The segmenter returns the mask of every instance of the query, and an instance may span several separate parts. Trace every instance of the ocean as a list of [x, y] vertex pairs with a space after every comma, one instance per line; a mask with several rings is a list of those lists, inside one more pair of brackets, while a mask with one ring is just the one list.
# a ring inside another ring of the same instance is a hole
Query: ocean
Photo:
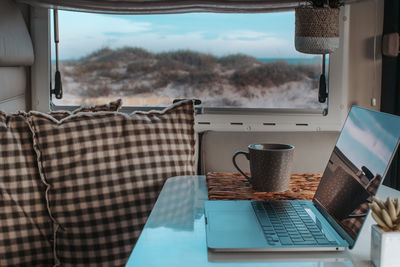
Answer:
[[[321, 64], [322, 60], [322, 56], [314, 56], [316, 57], [308, 58], [257, 58], [257, 60], [258, 60], [265, 63], [270, 63], [278, 61], [286, 61], [287, 63], [296, 65], [299, 64]], [[328, 58], [327, 56], [325, 60], [327, 65], [329, 62], [329, 57]]]

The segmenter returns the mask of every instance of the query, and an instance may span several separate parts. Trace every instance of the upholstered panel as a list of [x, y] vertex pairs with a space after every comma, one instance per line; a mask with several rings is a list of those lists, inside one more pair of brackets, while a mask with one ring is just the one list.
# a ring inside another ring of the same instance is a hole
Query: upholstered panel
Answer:
[[10, 113], [14, 113], [18, 111], [22, 111], [26, 109], [26, 102], [25, 95], [19, 95], [21, 96], [17, 96], [10, 99], [0, 101], [0, 110]]
[[0, 110], [8, 112], [15, 112], [19, 110], [26, 110], [26, 98], [25, 94], [26, 86], [26, 72], [24, 67], [0, 67]]
[[14, 97], [25, 93], [26, 83], [26, 72], [24, 67], [0, 67], [0, 100]]
[[21, 12], [15, 2], [10, 0], [0, 1], [0, 66], [25, 66], [32, 65], [34, 60], [34, 56], [32, 42]]

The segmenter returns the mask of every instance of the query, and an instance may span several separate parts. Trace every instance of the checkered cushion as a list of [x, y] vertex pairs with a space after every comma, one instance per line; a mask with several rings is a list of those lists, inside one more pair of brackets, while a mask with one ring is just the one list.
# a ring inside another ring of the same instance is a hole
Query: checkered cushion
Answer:
[[76, 114], [82, 112], [91, 112], [112, 111], [118, 111], [122, 104], [121, 98], [117, 100], [106, 104], [90, 106], [83, 106], [77, 109], [72, 112], [66, 111], [53, 111], [48, 114], [52, 116], [52, 117], [57, 119], [58, 120], [64, 119], [72, 114]]
[[34, 112], [30, 112], [30, 121], [35, 134], [36, 152], [38, 153], [39, 167], [43, 179], [50, 183], [48, 197], [51, 214], [57, 222], [56, 250], [59, 259], [64, 266], [122, 266], [127, 260], [166, 179], [172, 176], [195, 174], [194, 157], [194, 146], [195, 142], [193, 105], [191, 101], [177, 103], [161, 112], [136, 112], [129, 115], [114, 112], [84, 113], [77, 114], [58, 121], [45, 114]]
[[111, 111], [118, 111], [120, 108], [122, 104], [121, 98], [117, 100], [107, 104], [103, 104], [90, 106], [83, 106], [77, 109], [72, 112], [74, 114], [76, 114], [80, 112], [92, 112]]
[[48, 214], [44, 195], [45, 189], [38, 172], [35, 154], [33, 150], [31, 133], [23, 113], [10, 115], [0, 112], [0, 266], [31, 266], [35, 265], [42, 266], [49, 266], [53, 265], [52, 243], [50, 240], [53, 234], [52, 223]]

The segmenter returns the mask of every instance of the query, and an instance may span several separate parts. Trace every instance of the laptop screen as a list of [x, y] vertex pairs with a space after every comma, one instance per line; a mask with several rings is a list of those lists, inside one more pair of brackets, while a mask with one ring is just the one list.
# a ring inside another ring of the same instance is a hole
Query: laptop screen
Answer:
[[357, 237], [365, 220], [369, 208], [368, 203], [372, 196], [376, 194], [377, 189], [386, 173], [397, 147], [400, 136], [400, 117], [356, 107], [352, 107], [347, 118], [330, 158], [313, 201], [321, 205], [341, 227], [354, 241]]

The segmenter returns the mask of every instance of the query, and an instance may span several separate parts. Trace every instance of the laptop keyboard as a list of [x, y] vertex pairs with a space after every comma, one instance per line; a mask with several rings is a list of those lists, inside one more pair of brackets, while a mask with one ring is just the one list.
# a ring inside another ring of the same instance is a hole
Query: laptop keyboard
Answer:
[[315, 223], [301, 205], [295, 201], [270, 201], [266, 202], [260, 201], [251, 201], [252, 205], [256, 215], [262, 227], [268, 244], [273, 245], [321, 245], [336, 245], [337, 241], [330, 241]]

